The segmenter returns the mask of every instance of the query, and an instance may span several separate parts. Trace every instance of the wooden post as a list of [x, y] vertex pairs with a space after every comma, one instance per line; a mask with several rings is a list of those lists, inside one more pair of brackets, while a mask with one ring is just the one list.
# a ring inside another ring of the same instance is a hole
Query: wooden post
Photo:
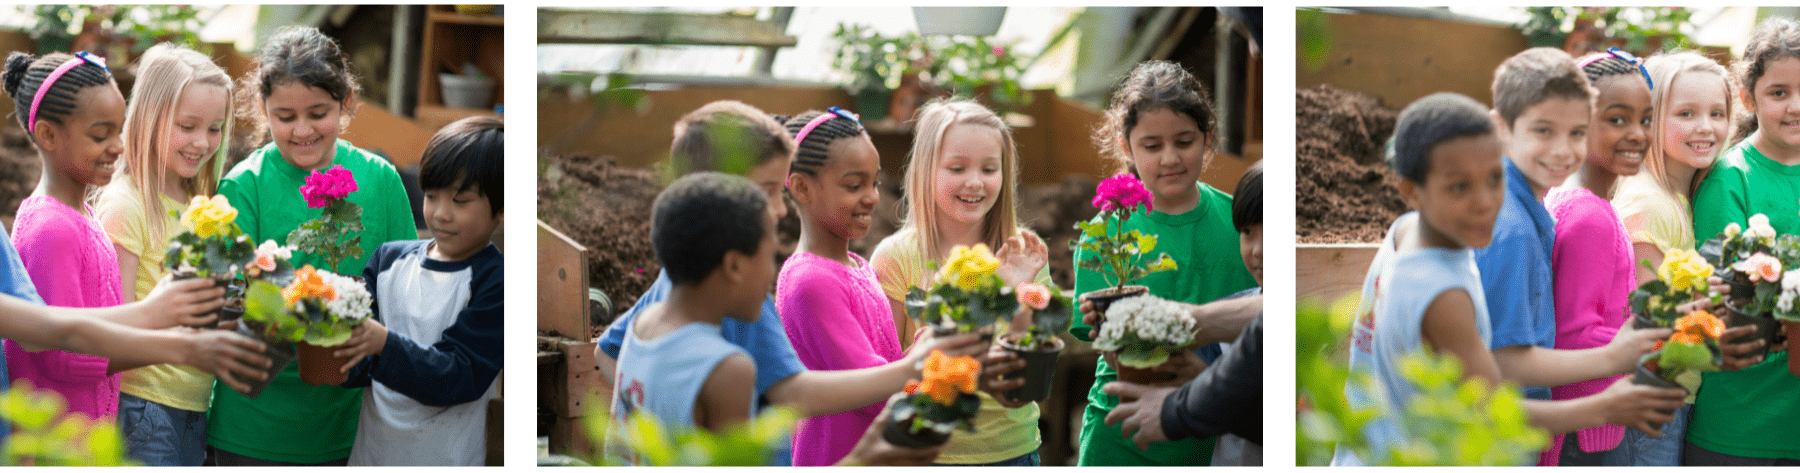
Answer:
[[589, 285], [586, 263], [588, 249], [539, 220], [538, 225], [538, 322], [537, 327], [540, 332], [548, 330], [564, 337], [580, 340], [587, 340], [593, 337], [587, 295]]

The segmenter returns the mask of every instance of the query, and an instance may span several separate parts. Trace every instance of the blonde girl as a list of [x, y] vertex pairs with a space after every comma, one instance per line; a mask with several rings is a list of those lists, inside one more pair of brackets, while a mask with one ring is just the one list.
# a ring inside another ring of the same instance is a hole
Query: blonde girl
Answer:
[[[205, 55], [187, 48], [164, 43], [150, 48], [139, 61], [137, 81], [131, 95], [124, 124], [125, 152], [112, 180], [100, 193], [97, 215], [115, 245], [125, 300], [132, 301], [145, 297], [166, 272], [163, 261], [170, 238], [182, 229], [170, 210], [182, 209], [192, 196], [215, 193], [231, 127], [231, 78]], [[120, 418], [129, 456], [150, 466], [200, 466], [205, 454], [206, 415], [215, 378], [208, 373], [186, 365], [153, 365], [125, 372], [121, 383]]]
[[[929, 262], [947, 260], [953, 247], [983, 244], [996, 249], [1003, 263], [998, 272], [1008, 285], [1030, 282], [1050, 283], [1046, 266], [1047, 248], [1035, 234], [1018, 226], [1015, 215], [1018, 157], [1011, 131], [995, 113], [969, 100], [930, 103], [920, 113], [906, 174], [907, 213], [901, 229], [880, 243], [870, 258], [889, 302], [903, 346], [920, 327], [905, 315], [902, 301], [908, 287], [930, 285], [932, 277]], [[936, 462], [943, 464], [1001, 466], [1038, 466], [1038, 406], [1030, 403], [1006, 403], [985, 392], [974, 434], [956, 434]], [[1021, 330], [1030, 324], [1027, 317], [1014, 317], [1014, 328]], [[991, 392], [1003, 392], [999, 385], [990, 381]], [[990, 366], [1003, 361], [993, 357]]]

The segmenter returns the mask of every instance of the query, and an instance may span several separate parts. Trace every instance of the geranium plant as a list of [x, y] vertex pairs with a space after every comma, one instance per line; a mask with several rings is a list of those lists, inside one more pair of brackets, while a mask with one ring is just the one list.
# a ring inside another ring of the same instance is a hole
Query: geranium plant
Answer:
[[238, 212], [222, 194], [209, 197], [195, 196], [185, 210], [171, 212], [187, 230], [172, 238], [163, 265], [176, 274], [208, 278], [233, 278], [254, 256], [254, 245], [235, 222]]
[[[1664, 255], [1663, 263], [1655, 268], [1658, 278], [1642, 284], [1629, 295], [1630, 306], [1633, 312], [1661, 326], [1668, 326], [1681, 315], [1677, 307], [1707, 294], [1708, 290], [1707, 280], [1714, 272], [1714, 268], [1693, 251], [1677, 248]], [[1647, 260], [1641, 263], [1647, 265]]]
[[1018, 300], [1020, 304], [1032, 310], [1032, 324], [1018, 342], [1019, 348], [1027, 350], [1039, 350], [1049, 347], [1057, 335], [1068, 329], [1072, 321], [1074, 309], [1074, 305], [1071, 299], [1062, 293], [1061, 289], [1053, 286], [1048, 287], [1037, 283], [1024, 283], [1017, 287]]
[[1645, 368], [1662, 378], [1680, 384], [1692, 393], [1697, 392], [1701, 381], [1700, 373], [1718, 371], [1722, 363], [1719, 347], [1719, 340], [1725, 328], [1724, 322], [1707, 311], [1697, 310], [1678, 318], [1673, 325], [1675, 333], [1655, 351], [1645, 357]]
[[1123, 173], [1103, 180], [1097, 187], [1097, 194], [1090, 203], [1101, 210], [1089, 221], [1075, 223], [1083, 235], [1071, 243], [1072, 248], [1086, 251], [1090, 256], [1078, 262], [1080, 268], [1101, 273], [1111, 287], [1117, 288], [1153, 273], [1177, 269], [1177, 263], [1165, 253], [1152, 253], [1157, 245], [1157, 235], [1142, 234], [1139, 230], [1124, 231], [1124, 223], [1141, 205], [1143, 213], [1152, 210], [1151, 195], [1133, 173]]
[[301, 341], [319, 346], [336, 346], [348, 340], [352, 329], [371, 314], [372, 297], [363, 284], [353, 279], [313, 268], [309, 264], [294, 272], [290, 283], [284, 288], [263, 280], [253, 281], [248, 291], [246, 320], [256, 322], [264, 340]]
[[[974, 432], [973, 419], [979, 410], [981, 399], [976, 393], [981, 364], [971, 357], [950, 357], [934, 349], [925, 360], [919, 381], [909, 382], [903, 390], [910, 395], [891, 409], [890, 430], [898, 429], [913, 437], [936, 438], [947, 440], [949, 434], [955, 429]], [[904, 445], [903, 441], [890, 438], [890, 442]]]
[[935, 284], [928, 290], [917, 287], [910, 288], [905, 298], [906, 314], [924, 325], [935, 327], [939, 333], [962, 333], [979, 331], [990, 327], [1000, 320], [1010, 320], [1019, 307], [1019, 302], [1013, 292], [996, 273], [1000, 262], [984, 243], [972, 247], [958, 246], [952, 249], [952, 258], [937, 272]]
[[1151, 368], [1167, 361], [1171, 353], [1193, 343], [1196, 323], [1192, 316], [1177, 303], [1149, 295], [1144, 295], [1124, 299], [1114, 303], [1106, 312], [1107, 323], [1101, 327], [1092, 345], [1098, 350], [1118, 352], [1120, 364], [1134, 368]]
[[308, 176], [300, 190], [309, 207], [323, 209], [320, 217], [307, 221], [288, 234], [287, 242], [303, 252], [316, 255], [324, 259], [330, 271], [338, 271], [341, 261], [362, 256], [361, 233], [364, 229], [360, 219], [362, 212], [361, 206], [347, 200], [347, 195], [357, 190], [358, 186], [351, 173], [340, 165], [334, 165], [329, 170], [321, 171], [315, 170]]

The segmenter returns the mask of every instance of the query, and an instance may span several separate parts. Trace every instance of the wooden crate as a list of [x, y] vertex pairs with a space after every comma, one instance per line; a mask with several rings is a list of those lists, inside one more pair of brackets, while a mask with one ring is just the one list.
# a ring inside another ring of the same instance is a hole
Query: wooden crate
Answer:
[[604, 400], [611, 398], [611, 389], [602, 378], [593, 354], [597, 346], [596, 342], [563, 340], [557, 343], [562, 357], [547, 365], [540, 365], [540, 375], [549, 387], [550, 397], [539, 399], [551, 407], [555, 417], [550, 432], [550, 452], [589, 459], [598, 450], [584, 430], [583, 418], [589, 416], [609, 416], [610, 408]]
[[1312, 299], [1328, 303], [1344, 296], [1360, 292], [1365, 275], [1379, 248], [1379, 243], [1363, 244], [1298, 244], [1295, 249], [1297, 300]]

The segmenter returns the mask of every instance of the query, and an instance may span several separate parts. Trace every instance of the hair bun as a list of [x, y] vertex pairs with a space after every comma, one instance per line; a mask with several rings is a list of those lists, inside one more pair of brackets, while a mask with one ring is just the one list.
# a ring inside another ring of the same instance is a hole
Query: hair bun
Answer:
[[8, 56], [4, 72], [0, 74], [0, 78], [4, 79], [5, 92], [10, 96], [17, 96], [17, 91], [35, 58], [28, 53], [15, 51]]

